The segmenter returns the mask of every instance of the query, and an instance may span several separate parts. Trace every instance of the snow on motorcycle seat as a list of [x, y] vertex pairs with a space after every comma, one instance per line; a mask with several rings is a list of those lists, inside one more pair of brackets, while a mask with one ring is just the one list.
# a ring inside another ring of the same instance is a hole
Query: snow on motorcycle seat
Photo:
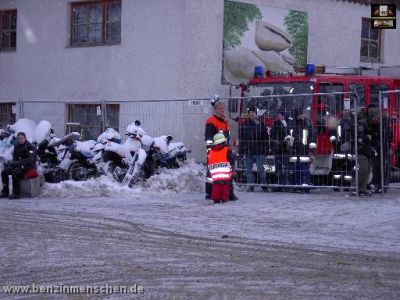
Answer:
[[36, 197], [40, 195], [43, 186], [44, 180], [41, 180], [38, 173], [36, 169], [32, 169], [27, 171], [25, 175], [25, 179], [21, 180], [20, 185], [21, 196], [24, 197]]

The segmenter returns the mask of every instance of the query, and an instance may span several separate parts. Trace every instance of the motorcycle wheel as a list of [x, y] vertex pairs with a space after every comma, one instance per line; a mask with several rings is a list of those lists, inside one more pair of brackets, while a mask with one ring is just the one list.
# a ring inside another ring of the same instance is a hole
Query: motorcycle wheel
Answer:
[[89, 170], [87, 170], [80, 162], [76, 161], [72, 163], [68, 170], [68, 177], [73, 180], [76, 181], [83, 181], [88, 179], [89, 177]]

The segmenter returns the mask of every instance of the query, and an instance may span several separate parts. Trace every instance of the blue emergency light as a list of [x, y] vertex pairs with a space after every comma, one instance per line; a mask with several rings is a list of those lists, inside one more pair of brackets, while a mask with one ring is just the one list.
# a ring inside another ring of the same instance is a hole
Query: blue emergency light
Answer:
[[306, 67], [305, 74], [308, 75], [313, 75], [315, 72], [315, 65], [313, 64], [307, 64]]
[[262, 66], [255, 66], [254, 71], [254, 78], [260, 78], [264, 77], [264, 67]]

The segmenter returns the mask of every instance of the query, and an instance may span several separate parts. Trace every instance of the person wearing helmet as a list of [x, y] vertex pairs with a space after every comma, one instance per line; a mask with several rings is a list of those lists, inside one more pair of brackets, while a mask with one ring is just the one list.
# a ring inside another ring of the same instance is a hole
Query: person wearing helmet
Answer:
[[[225, 115], [225, 104], [221, 101], [219, 99], [218, 95], [215, 95], [211, 100], [211, 104], [213, 107], [213, 115], [206, 120], [205, 133], [206, 149], [213, 145], [213, 139], [216, 133], [222, 132], [227, 140], [227, 145], [230, 146], [230, 128], [229, 123]], [[208, 182], [206, 182], [206, 199], [211, 199], [211, 184]], [[238, 199], [234, 193], [233, 186], [231, 183], [229, 200], [233, 201]], [[233, 169], [233, 160], [231, 166]], [[209, 181], [210, 176], [207, 176]]]
[[215, 203], [226, 202], [229, 200], [229, 192], [231, 184], [232, 174], [231, 162], [233, 158], [233, 155], [229, 148], [227, 144], [227, 140], [223, 133], [216, 133], [213, 138], [213, 143], [209, 148], [207, 164], [208, 166], [208, 171], [212, 180], [211, 194], [211, 198]]

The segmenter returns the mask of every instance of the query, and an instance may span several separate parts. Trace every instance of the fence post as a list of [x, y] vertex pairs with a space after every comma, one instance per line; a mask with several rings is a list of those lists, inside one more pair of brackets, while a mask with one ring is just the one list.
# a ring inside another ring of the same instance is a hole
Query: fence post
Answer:
[[358, 150], [358, 99], [359, 101], [357, 93], [355, 98], [354, 105], [354, 112], [355, 110], [354, 118], [355, 122], [354, 123], [355, 151], [355, 178], [356, 188], [356, 192], [357, 198], [359, 195], [359, 169]]
[[18, 119], [23, 118], [24, 118], [24, 104], [22, 99], [18, 99]]
[[379, 91], [379, 108], [380, 128], [380, 162], [381, 182], [381, 193], [383, 196], [384, 192], [384, 161], [383, 154], [384, 156], [383, 137], [383, 117], [382, 108], [383, 110], [382, 103], [382, 91]]
[[108, 126], [107, 121], [108, 121], [107, 118], [107, 109], [106, 100], [102, 99], [101, 102], [102, 119], [102, 132], [104, 132], [106, 127]]

